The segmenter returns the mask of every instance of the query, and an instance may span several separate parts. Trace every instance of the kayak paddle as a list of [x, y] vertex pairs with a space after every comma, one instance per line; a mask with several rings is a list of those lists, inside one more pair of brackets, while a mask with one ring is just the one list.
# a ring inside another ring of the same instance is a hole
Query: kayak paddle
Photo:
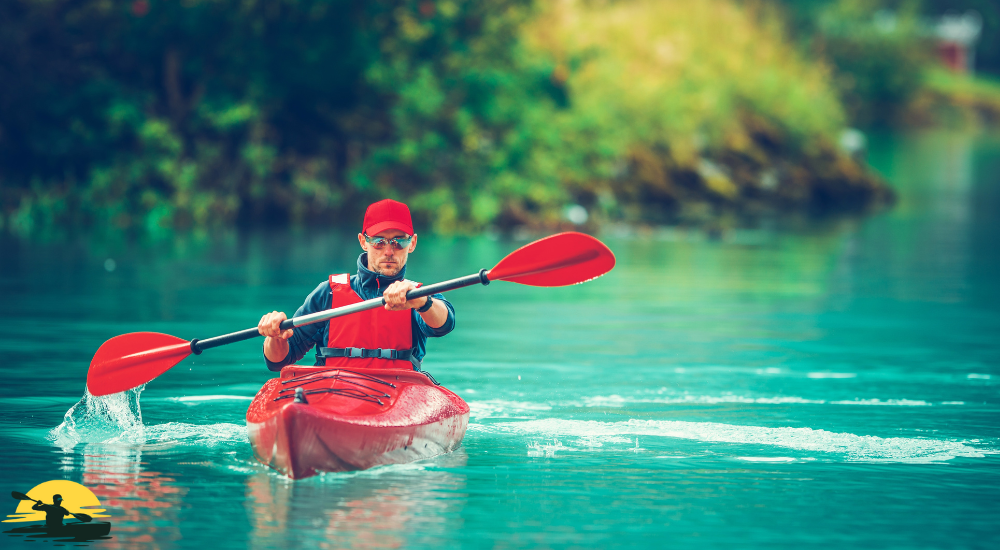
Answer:
[[[41, 502], [43, 501], [36, 500], [30, 497], [23, 493], [12, 491], [11, 494], [12, 497], [19, 500], [32, 501], [38, 503], [45, 504]], [[91, 522], [93, 518], [89, 515], [81, 513], [71, 513], [74, 517], [82, 522]]]
[[[408, 300], [478, 284], [488, 285], [492, 281], [507, 281], [531, 286], [550, 287], [565, 286], [589, 281], [610, 271], [615, 266], [615, 257], [609, 248], [594, 237], [577, 232], [567, 232], [550, 236], [530, 243], [509, 254], [491, 269], [463, 277], [414, 289], [405, 294]], [[92, 395], [99, 396], [125, 391], [147, 383], [168, 370], [192, 353], [199, 354], [206, 349], [251, 339], [261, 335], [255, 327], [246, 330], [206, 339], [188, 341], [166, 334], [147, 332], [129, 333], [109, 339], [99, 348], [91, 362], [87, 379], [87, 388]], [[279, 327], [285, 330], [383, 306], [384, 298], [380, 297], [358, 303], [285, 320]]]

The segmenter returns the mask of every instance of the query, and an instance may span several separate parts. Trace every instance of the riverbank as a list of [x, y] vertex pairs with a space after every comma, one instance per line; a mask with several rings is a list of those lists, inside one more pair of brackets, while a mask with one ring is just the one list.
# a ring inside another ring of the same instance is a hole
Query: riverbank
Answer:
[[[355, 215], [360, 205], [388, 196], [408, 201], [419, 224], [445, 234], [571, 227], [597, 228], [612, 222], [714, 226], [753, 225], [759, 217], [862, 212], [892, 204], [893, 191], [866, 166], [826, 64], [792, 44], [778, 7], [719, 0], [666, 4], [647, 1], [538, 4], [507, 0], [488, 3], [427, 3], [396, 9], [387, 0], [349, 14], [356, 24], [332, 35], [326, 29], [343, 27], [343, 14], [302, 4], [269, 13], [256, 6], [201, 3], [181, 6], [150, 4], [141, 13], [108, 11], [98, 3], [78, 12], [57, 4], [33, 3], [2, 18], [12, 29], [11, 65], [25, 68], [0, 95], [0, 227], [27, 236], [56, 227], [152, 232], [237, 226], [314, 226]], [[48, 66], [61, 52], [73, 52], [65, 64]], [[176, 34], [201, 47], [174, 44]], [[45, 35], [52, 23], [68, 32]]]

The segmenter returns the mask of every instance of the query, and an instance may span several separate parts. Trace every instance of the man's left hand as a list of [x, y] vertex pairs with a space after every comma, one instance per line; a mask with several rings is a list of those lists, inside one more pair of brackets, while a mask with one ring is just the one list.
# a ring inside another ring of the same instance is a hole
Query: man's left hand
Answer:
[[427, 298], [423, 297], [407, 300], [405, 296], [408, 291], [415, 289], [417, 285], [409, 281], [396, 281], [386, 288], [383, 294], [385, 301], [385, 309], [391, 311], [399, 311], [407, 309], [415, 309], [423, 306], [426, 302]]

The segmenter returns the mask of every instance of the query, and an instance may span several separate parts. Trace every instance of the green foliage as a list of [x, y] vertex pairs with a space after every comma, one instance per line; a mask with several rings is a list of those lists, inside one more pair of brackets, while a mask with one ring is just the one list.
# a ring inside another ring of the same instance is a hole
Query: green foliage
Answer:
[[933, 63], [933, 44], [921, 36], [918, 6], [915, 2], [904, 3], [892, 11], [884, 9], [883, 2], [876, 0], [838, 0], [821, 11], [819, 17], [819, 51], [832, 62], [838, 73], [836, 82], [852, 120], [864, 124], [892, 122], [922, 88], [925, 69]]
[[[0, 212], [4, 225], [26, 233], [40, 226], [98, 224], [155, 231], [194, 226], [328, 223], [356, 215], [370, 201], [389, 196], [410, 202], [418, 226], [449, 232], [522, 225], [557, 226], [567, 203], [581, 203], [604, 218], [618, 216], [640, 197], [623, 190], [646, 170], [691, 171], [702, 196], [732, 202], [742, 197], [738, 179], [706, 159], [730, 151], [755, 160], [754, 171], [770, 161], [760, 149], [762, 136], [782, 142], [780, 154], [817, 156], [844, 123], [825, 68], [799, 56], [783, 37], [781, 18], [767, 9], [746, 7], [728, 0], [590, 2], [535, 6], [531, 0], [369, 0], [201, 0], [132, 2], [15, 0], [0, 5], [0, 80], [10, 85], [0, 86]], [[674, 202], [688, 200], [665, 188]]]
[[914, 117], [932, 118], [934, 122], [957, 125], [963, 127], [975, 127], [985, 124], [995, 126], [1000, 120], [1000, 80], [980, 75], [975, 76], [956, 74], [943, 68], [927, 71], [926, 79], [921, 95], [915, 100], [911, 110]]
[[[1000, 67], [1000, 5], [991, 0], [782, 0], [797, 32], [797, 40], [818, 57], [827, 60], [834, 70], [834, 81], [853, 125], [951, 125], [957, 123], [963, 126], [994, 125], [1000, 118], [1000, 105], [989, 75]], [[948, 73], [936, 50], [939, 44], [934, 28], [937, 18], [945, 14], [961, 14], [971, 9], [982, 17], [983, 27], [974, 52], [973, 74]]]
[[[26, 0], [4, 3], [0, 10], [0, 36], [5, 85], [0, 90], [0, 207], [13, 218], [72, 224], [109, 222], [123, 228], [228, 225], [238, 218], [248, 223], [303, 222], [337, 213], [349, 186], [345, 153], [355, 132], [351, 125], [361, 122], [369, 132], [361, 137], [362, 146], [384, 131], [385, 117], [371, 116], [386, 102], [364, 87], [364, 71], [378, 54], [371, 26], [358, 25], [391, 6], [332, 1], [231, 2], [204, 0], [115, 3], [94, 1], [70, 3]], [[46, 210], [46, 201], [67, 205], [57, 212]]]
[[[795, 178], [788, 171], [775, 172], [780, 162], [802, 163], [801, 157], [828, 157], [834, 165], [854, 166], [830, 147], [846, 122], [827, 67], [804, 57], [786, 40], [781, 15], [767, 6], [743, 5], [723, 0], [694, 0], [682, 3], [635, 0], [626, 2], [561, 2], [546, 12], [531, 26], [530, 43], [558, 60], [557, 74], [565, 75], [571, 100], [568, 112], [553, 119], [560, 136], [581, 136], [581, 143], [553, 156], [580, 170], [562, 175], [580, 203], [629, 219], [700, 223], [731, 210], [741, 210], [751, 200], [773, 201], [783, 193], [792, 202], [810, 202], [809, 177]], [[797, 178], [807, 190], [785, 193]], [[839, 167], [834, 178], [851, 178]]]
[[[501, 212], [554, 210], [563, 197], [557, 179], [533, 180], [533, 137], [524, 120], [545, 121], [558, 91], [548, 81], [549, 66], [520, 63], [517, 44], [520, 27], [530, 15], [530, 4], [521, 1], [471, 2], [304, 0], [233, 2], [213, 0], [119, 4], [93, 1], [70, 4], [33, 0], [20, 0], [0, 6], [0, 33], [10, 85], [0, 89], [0, 209], [14, 219], [56, 220], [66, 223], [113, 223], [121, 227], [206, 226], [240, 221], [251, 224], [324, 222], [358, 210], [360, 203], [387, 195], [412, 200], [419, 220], [441, 230], [477, 229], [494, 222]], [[50, 202], [68, 204], [58, 212], [45, 210]]]

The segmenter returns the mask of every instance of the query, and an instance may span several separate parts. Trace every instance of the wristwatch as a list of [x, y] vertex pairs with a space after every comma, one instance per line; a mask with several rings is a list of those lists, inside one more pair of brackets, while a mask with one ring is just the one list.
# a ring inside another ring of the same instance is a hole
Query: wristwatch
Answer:
[[424, 305], [417, 309], [416, 310], [417, 312], [422, 313], [426, 312], [432, 307], [433, 303], [433, 299], [431, 296], [427, 296], [427, 299]]

